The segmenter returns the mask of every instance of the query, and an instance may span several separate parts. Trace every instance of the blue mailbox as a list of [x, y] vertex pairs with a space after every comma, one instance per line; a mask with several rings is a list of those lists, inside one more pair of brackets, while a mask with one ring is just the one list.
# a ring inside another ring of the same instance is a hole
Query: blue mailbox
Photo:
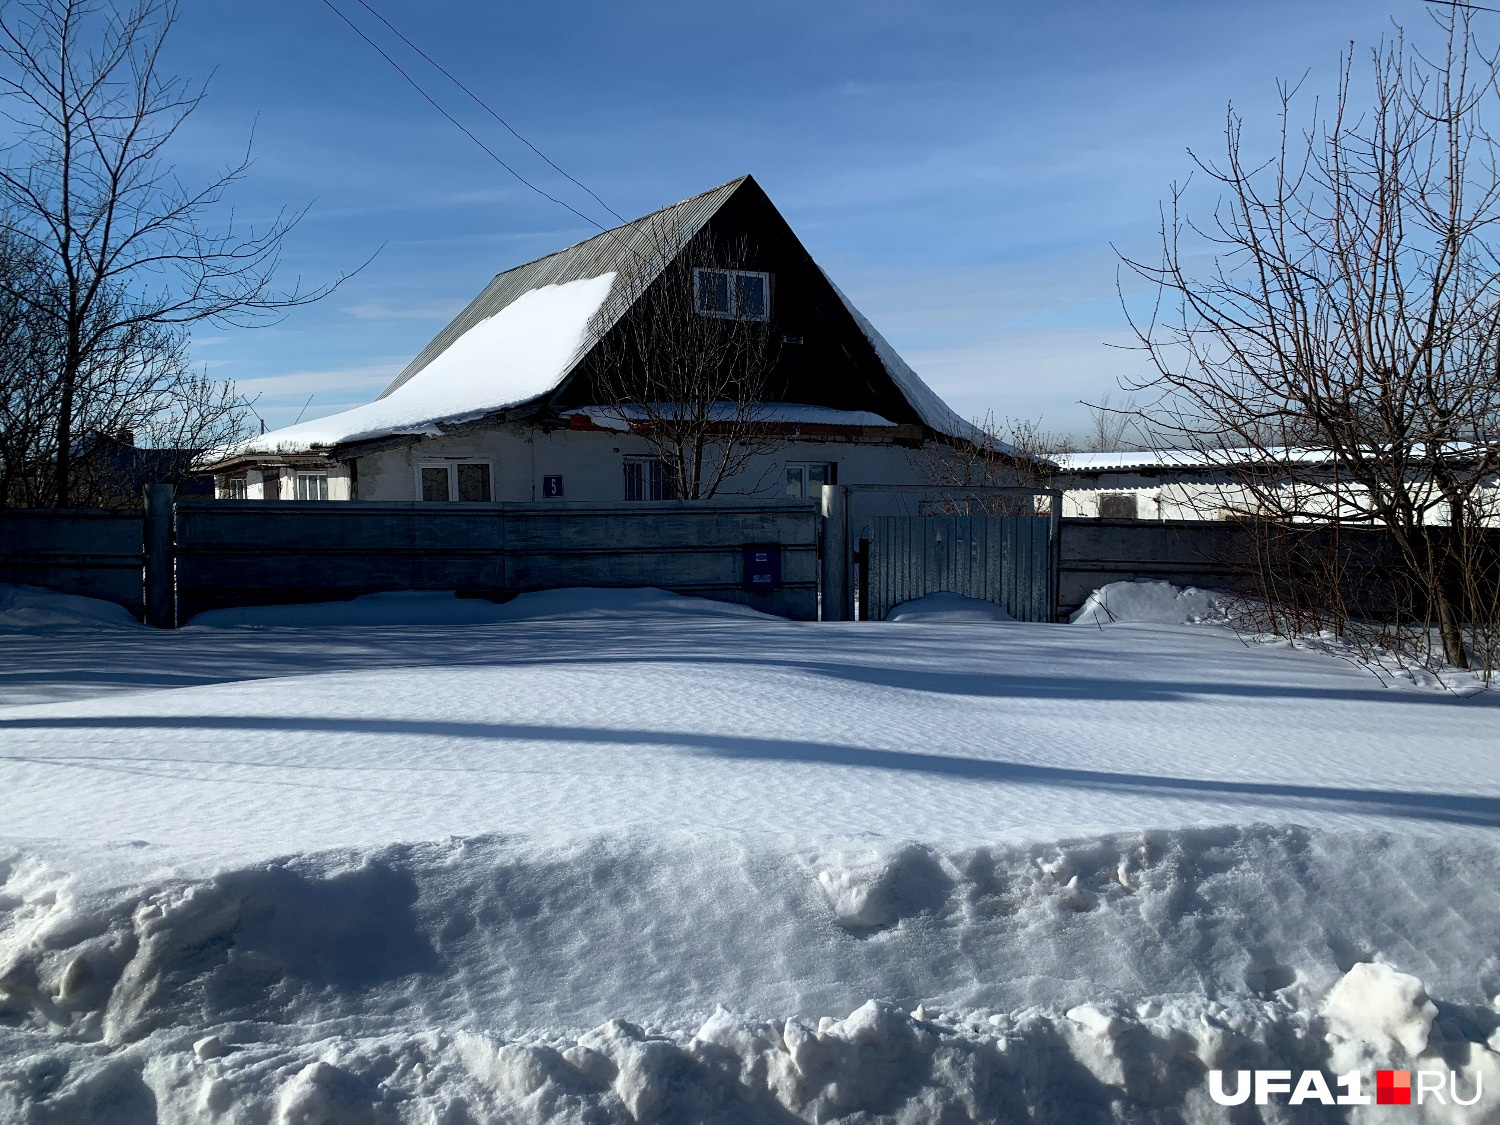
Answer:
[[743, 588], [748, 591], [775, 591], [781, 589], [782, 573], [781, 547], [777, 545], [751, 545], [743, 548]]

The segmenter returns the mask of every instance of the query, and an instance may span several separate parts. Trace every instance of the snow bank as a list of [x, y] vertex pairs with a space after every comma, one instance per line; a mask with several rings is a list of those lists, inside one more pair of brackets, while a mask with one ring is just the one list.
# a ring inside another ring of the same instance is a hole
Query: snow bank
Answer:
[[[16, 1125], [72, 1121], [218, 1125], [269, 1121], [279, 1125], [394, 1125], [398, 1122], [612, 1123], [711, 1122], [715, 1125], [763, 1125], [768, 1122], [1034, 1122], [1040, 1125], [1157, 1121], [1180, 1123], [1325, 1120], [1479, 1123], [1493, 1121], [1493, 1105], [1428, 1105], [1396, 1111], [1370, 1105], [1347, 1111], [1308, 1105], [1289, 1109], [1282, 1094], [1262, 1118], [1213, 1103], [1205, 1074], [1225, 1070], [1231, 1091], [1241, 1069], [1325, 1069], [1332, 1076], [1342, 1052], [1366, 1048], [1362, 1041], [1324, 1040], [1316, 1014], [1265, 1001], [1167, 998], [1111, 1001], [1067, 1011], [1037, 1009], [1013, 1013], [905, 1010], [873, 999], [844, 1017], [745, 1019], [720, 1008], [692, 1031], [663, 1031], [616, 1018], [580, 1035], [511, 1038], [480, 1032], [371, 1036], [349, 1033], [293, 1042], [236, 1028], [219, 1050], [201, 1056], [179, 1030], [165, 1030], [114, 1052], [82, 1045], [39, 1055], [20, 1079], [0, 1088], [0, 1113]], [[1463, 1097], [1493, 1090], [1500, 1072], [1493, 1049], [1457, 1034], [1419, 1058], [1375, 1055], [1361, 1074], [1364, 1094], [1373, 1101], [1374, 1065], [1450, 1072]]]
[[[0, 856], [0, 1120], [20, 1125], [113, 1120], [128, 1123], [555, 1121], [1244, 1121], [1208, 1098], [1207, 1069], [1361, 1070], [1368, 1087], [1377, 1068], [1453, 1070], [1463, 1090], [1500, 1088], [1492, 1037], [1500, 1019], [1484, 999], [1496, 986], [1493, 848], [1256, 828], [1129, 834], [1098, 840], [937, 850], [914, 842], [888, 847], [706, 838], [576, 840], [546, 847], [502, 836], [296, 856], [190, 877], [151, 873], [109, 890], [36, 850]], [[1491, 1121], [1495, 1102], [1466, 1111], [1450, 1106], [1425, 1121]], [[1431, 904], [1460, 902], [1463, 916], [1432, 911]]]
[[33, 633], [80, 629], [113, 628], [138, 626], [137, 622], [122, 606], [106, 601], [64, 594], [32, 586], [0, 584], [0, 631]]
[[752, 608], [678, 595], [659, 589], [568, 588], [519, 595], [508, 603], [495, 603], [483, 599], [460, 598], [452, 591], [406, 591], [371, 594], [341, 602], [232, 608], [210, 611], [193, 616], [190, 625], [214, 628], [251, 627], [269, 628], [334, 627], [435, 627], [489, 624], [547, 618], [594, 619], [651, 614], [706, 617], [767, 617]]
[[481, 599], [460, 599], [454, 592], [401, 591], [372, 594], [341, 602], [227, 608], [196, 614], [189, 623], [194, 626], [217, 628], [246, 627], [354, 627], [447, 626], [491, 623], [503, 619], [497, 604]]
[[924, 623], [933, 624], [960, 623], [1011, 622], [1016, 620], [1000, 606], [993, 603], [953, 593], [935, 593], [898, 605], [887, 615], [886, 620], [892, 622]]
[[507, 620], [567, 619], [582, 622], [607, 620], [622, 621], [634, 617], [699, 619], [748, 618], [770, 625], [786, 620], [736, 603], [680, 595], [657, 588], [603, 588], [577, 587], [521, 594], [503, 606]]
[[1164, 581], [1137, 580], [1132, 582], [1111, 583], [1094, 591], [1070, 619], [1073, 624], [1100, 625], [1118, 622], [1127, 623], [1189, 624], [1211, 620], [1222, 621], [1227, 617], [1227, 595], [1192, 587], [1180, 588]]
[[[1495, 831], [1500, 819], [1494, 695], [1470, 700], [1385, 690], [1348, 665], [1294, 649], [1244, 645], [1223, 629], [817, 625], [647, 590], [542, 592], [492, 609], [515, 616], [505, 627], [366, 631], [98, 630], [94, 636], [0, 636], [0, 687], [49, 699], [60, 684], [95, 697], [0, 707], [0, 1122], [24, 1125], [254, 1125], [847, 1121], [1220, 1122], [1387, 1119], [1382, 1111], [1223, 1110], [1208, 1101], [1205, 1068], [1451, 1069], [1494, 1115], [1500, 912]], [[1483, 1119], [1450, 1105], [1447, 1122]]]

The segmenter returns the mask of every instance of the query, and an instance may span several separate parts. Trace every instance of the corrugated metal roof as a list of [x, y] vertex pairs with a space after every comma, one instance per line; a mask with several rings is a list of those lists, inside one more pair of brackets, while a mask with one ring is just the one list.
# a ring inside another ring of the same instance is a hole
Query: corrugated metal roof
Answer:
[[[616, 273], [615, 287], [596, 318], [600, 333], [624, 313], [625, 295], [640, 289], [629, 280], [644, 270], [659, 272], [669, 263], [663, 249], [676, 253], [750, 176], [743, 176], [718, 187], [582, 241], [578, 244], [501, 273], [456, 317], [433, 338], [378, 397], [384, 398], [407, 382], [474, 326], [495, 315], [522, 295], [540, 287]], [[573, 360], [574, 364], [597, 343], [598, 333], [588, 333], [581, 342]]]
[[1287, 447], [1269, 447], [1263, 450], [1249, 449], [1169, 449], [1104, 453], [1081, 453], [1053, 454], [1048, 457], [1064, 472], [1095, 473], [1167, 468], [1194, 469], [1219, 469], [1252, 465], [1323, 464], [1333, 460], [1333, 454], [1322, 450]]

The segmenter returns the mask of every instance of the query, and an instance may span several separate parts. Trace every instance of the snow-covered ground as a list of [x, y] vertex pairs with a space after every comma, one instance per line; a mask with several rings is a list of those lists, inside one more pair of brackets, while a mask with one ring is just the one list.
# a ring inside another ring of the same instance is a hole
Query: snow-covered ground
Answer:
[[938, 599], [889, 624], [800, 624], [655, 592], [557, 591], [496, 606], [439, 595], [385, 595], [339, 606], [225, 612], [161, 633], [15, 591], [0, 623], [0, 1122], [201, 1122], [778, 1121], [1415, 1120], [1388, 1107], [1218, 1107], [1209, 1099], [1207, 1070], [1269, 1066], [1373, 1074], [1376, 1065], [1457, 1071], [1461, 1094], [1486, 1084], [1475, 1107], [1423, 1106], [1431, 1121], [1500, 1118], [1500, 1012], [1500, 698], [1384, 683], [1320, 653], [1243, 642], [1226, 628], [1165, 623], [1213, 613], [1173, 591], [1122, 589], [1072, 625], [1023, 625]]

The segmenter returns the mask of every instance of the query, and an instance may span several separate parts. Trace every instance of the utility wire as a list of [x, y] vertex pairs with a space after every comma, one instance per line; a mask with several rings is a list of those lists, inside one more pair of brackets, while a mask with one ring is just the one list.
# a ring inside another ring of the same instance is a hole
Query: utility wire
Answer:
[[456, 86], [482, 109], [540, 158], [555, 171], [588, 195], [622, 224], [628, 221], [611, 207], [593, 191], [559, 166], [512, 126], [462, 81], [419, 47], [366, 0], [355, 0], [409, 48]]
[[564, 201], [553, 196], [527, 179], [491, 149], [460, 121], [440, 105], [398, 62], [351, 20], [330, 0], [323, 0], [324, 4], [395, 69], [417, 92], [429, 104], [517, 180], [535, 193], [564, 208], [579, 218], [602, 231], [607, 231], [600, 223]]
[[1495, 13], [1500, 13], [1500, 9], [1482, 6], [1457, 0], [1424, 0], [1428, 3], [1457, 8], [1461, 8], [1473, 11], [1479, 11]]

